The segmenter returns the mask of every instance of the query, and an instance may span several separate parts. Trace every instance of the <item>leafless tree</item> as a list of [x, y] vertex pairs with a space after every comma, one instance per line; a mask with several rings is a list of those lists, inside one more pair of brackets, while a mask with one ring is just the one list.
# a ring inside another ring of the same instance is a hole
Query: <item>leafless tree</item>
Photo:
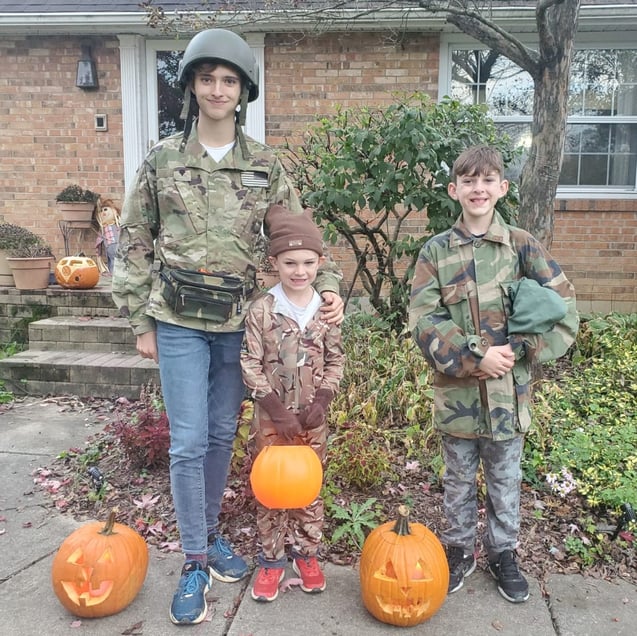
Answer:
[[[508, 3], [489, 0], [378, 0], [340, 2], [335, 0], [317, 0], [306, 2], [295, 0], [247, 0], [241, 3], [223, 2], [201, 2], [198, 11], [186, 9], [169, 15], [151, 2], [146, 3], [149, 25], [178, 32], [216, 25], [222, 16], [224, 25], [271, 22], [274, 16], [282, 23], [314, 24], [316, 30], [326, 31], [338, 24], [342, 29], [347, 22], [381, 18], [383, 11], [403, 12], [403, 25], [407, 24], [415, 9], [444, 16], [449, 23], [495, 52], [504, 56], [529, 73], [534, 82], [534, 92], [531, 147], [520, 176], [520, 223], [548, 247], [552, 244], [554, 221], [554, 201], [562, 164], [566, 125], [570, 65], [581, 0], [535, 0], [535, 15], [538, 38], [537, 49], [532, 48], [499, 26], [493, 17], [494, 5], [504, 6]], [[201, 10], [207, 5], [211, 9], [207, 12]]]

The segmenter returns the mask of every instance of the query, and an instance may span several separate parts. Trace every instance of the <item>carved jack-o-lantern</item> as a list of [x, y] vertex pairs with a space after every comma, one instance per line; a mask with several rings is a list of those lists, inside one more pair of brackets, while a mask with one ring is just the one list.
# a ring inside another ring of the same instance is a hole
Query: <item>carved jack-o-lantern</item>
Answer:
[[82, 256], [71, 256], [62, 258], [57, 264], [54, 272], [56, 280], [62, 287], [76, 289], [89, 289], [94, 287], [99, 282], [99, 269], [96, 263], [91, 258]]
[[250, 481], [256, 499], [263, 505], [271, 509], [288, 509], [303, 508], [313, 502], [320, 493], [323, 475], [322, 464], [314, 449], [306, 445], [271, 445], [263, 448], [254, 460], [251, 470]]
[[397, 521], [390, 521], [374, 529], [365, 540], [360, 559], [360, 582], [363, 603], [369, 612], [381, 622], [399, 626], [414, 626], [430, 618], [440, 609], [447, 595], [449, 572], [444, 548], [435, 535], [421, 523], [409, 523], [407, 506], [400, 506], [398, 511], [399, 517]]
[[145, 578], [148, 564], [148, 550], [144, 539], [131, 528], [115, 522], [115, 514], [111, 513], [106, 525], [99, 522], [89, 523], [77, 529], [63, 541], [53, 561], [51, 574], [54, 592], [64, 607], [75, 615], [89, 618], [106, 616], [117, 613], [130, 604], [140, 590]]

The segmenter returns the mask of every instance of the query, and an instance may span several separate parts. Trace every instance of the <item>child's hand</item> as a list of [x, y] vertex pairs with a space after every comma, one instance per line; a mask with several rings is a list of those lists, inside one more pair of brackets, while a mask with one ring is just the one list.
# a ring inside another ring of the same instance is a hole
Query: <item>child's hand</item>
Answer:
[[333, 397], [332, 391], [328, 389], [319, 389], [316, 393], [314, 400], [311, 404], [304, 409], [302, 419], [302, 425], [305, 430], [315, 429], [324, 423], [326, 416], [327, 409]]
[[515, 361], [515, 355], [509, 343], [505, 345], [495, 346], [489, 347], [486, 352], [479, 365], [479, 369], [472, 374], [480, 380], [491, 378], [501, 378], [513, 368]]
[[303, 430], [296, 414], [285, 408], [285, 407], [275, 392], [271, 392], [258, 401], [260, 407], [267, 412], [278, 435], [289, 441], [291, 441], [296, 436], [301, 434]]

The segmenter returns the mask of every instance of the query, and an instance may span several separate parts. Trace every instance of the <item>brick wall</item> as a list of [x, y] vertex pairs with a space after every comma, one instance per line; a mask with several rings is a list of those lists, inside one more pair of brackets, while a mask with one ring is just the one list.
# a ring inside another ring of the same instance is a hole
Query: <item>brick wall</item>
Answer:
[[[121, 114], [118, 41], [113, 37], [91, 38], [92, 54], [97, 64], [100, 88], [96, 91], [83, 91], [75, 87], [75, 75], [82, 39], [33, 36], [0, 40], [0, 141], [4, 158], [0, 172], [0, 220], [27, 226], [48, 240], [60, 258], [64, 253], [54, 196], [68, 183], [75, 182], [116, 200], [123, 200], [122, 118]], [[306, 125], [318, 115], [332, 113], [337, 105], [390, 104], [393, 91], [426, 90], [434, 99], [437, 94], [438, 37], [411, 33], [398, 43], [385, 34], [349, 33], [313, 37], [297, 34], [267, 35], [266, 40], [265, 96], [267, 142], [279, 146], [285, 138], [298, 139]], [[597, 310], [637, 311], [637, 200], [558, 200], [552, 251], [576, 286], [582, 311]], [[70, 252], [94, 253], [95, 234], [91, 229], [70, 235]], [[343, 266], [347, 283], [355, 269], [346, 249], [338, 248], [333, 253]], [[108, 132], [94, 131], [95, 114], [108, 115]]]
[[[58, 225], [60, 216], [55, 205], [55, 195], [70, 183], [77, 183], [96, 192], [119, 199], [123, 194], [122, 116], [119, 71], [118, 39], [91, 37], [92, 55], [98, 69], [99, 90], [87, 91], [75, 87], [77, 62], [81, 52], [81, 38], [29, 36], [0, 40], [0, 125], [3, 160], [0, 172], [0, 220], [28, 227], [47, 240], [58, 257], [64, 256], [63, 238]], [[94, 254], [95, 233], [91, 229], [72, 233], [70, 248], [73, 253], [83, 249], [89, 254]], [[96, 132], [94, 119], [96, 114], [106, 114], [108, 118], [108, 132]]]

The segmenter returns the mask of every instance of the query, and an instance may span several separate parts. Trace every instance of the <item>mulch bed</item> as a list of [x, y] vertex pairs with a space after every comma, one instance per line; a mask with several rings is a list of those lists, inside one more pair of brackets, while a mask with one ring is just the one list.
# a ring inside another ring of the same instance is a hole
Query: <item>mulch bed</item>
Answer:
[[[112, 435], [105, 430], [89, 439], [83, 448], [71, 449], [34, 474], [34, 481], [51, 495], [51, 506], [78, 519], [106, 519], [110, 510], [117, 510], [117, 520], [138, 530], [147, 541], [163, 550], [179, 550], [178, 535], [170, 491], [168, 469], [164, 466], [151, 471], [134, 469]], [[610, 580], [620, 577], [637, 585], [637, 562], [635, 544], [631, 533], [622, 533], [619, 540], [610, 540], [619, 520], [596, 517], [580, 498], [572, 494], [564, 499], [546, 492], [535, 490], [525, 483], [522, 490], [522, 525], [518, 555], [523, 570], [543, 584], [551, 573], [582, 573], [588, 576]], [[438, 483], [426, 469], [396, 456], [392, 480], [370, 493], [341, 487], [337, 501], [338, 505], [347, 509], [352, 502], [362, 503], [372, 496], [377, 499], [379, 523], [394, 518], [399, 505], [409, 501], [411, 522], [421, 522], [436, 534], [443, 528], [442, 493]], [[245, 463], [233, 471], [229, 479], [222, 511], [221, 530], [231, 540], [238, 552], [248, 557], [255, 557], [259, 550], [255, 527], [253, 498], [249, 486], [248, 469]], [[118, 415], [117, 406], [106, 400], [81, 401], [73, 398], [49, 398], [63, 409], [89, 411], [104, 422], [114, 421]], [[355, 564], [360, 553], [351, 543], [342, 538], [338, 543], [324, 545], [322, 558], [338, 564]], [[567, 553], [564, 542], [567, 537], [581, 538], [585, 549], [590, 529], [581, 527], [592, 518], [602, 541], [578, 554]], [[329, 539], [337, 525], [338, 521], [326, 518], [325, 535]], [[484, 507], [479, 512], [479, 532], [484, 530]], [[478, 566], [486, 568], [486, 560], [481, 555]], [[99, 498], [96, 493], [103, 484], [102, 493]]]

